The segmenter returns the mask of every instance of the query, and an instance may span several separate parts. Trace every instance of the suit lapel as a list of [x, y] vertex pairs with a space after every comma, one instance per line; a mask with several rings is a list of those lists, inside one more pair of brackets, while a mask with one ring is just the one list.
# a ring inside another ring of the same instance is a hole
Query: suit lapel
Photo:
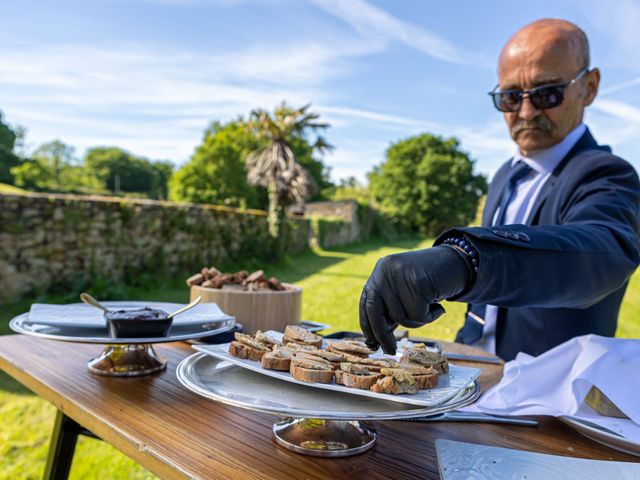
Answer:
[[542, 187], [534, 202], [533, 206], [527, 219], [526, 220], [526, 225], [531, 225], [533, 220], [536, 216], [550, 192], [553, 190], [557, 182], [558, 178], [569, 161], [580, 152], [584, 150], [593, 149], [599, 147], [593, 136], [591, 134], [588, 128], [576, 143], [560, 162], [551, 174], [549, 178]]

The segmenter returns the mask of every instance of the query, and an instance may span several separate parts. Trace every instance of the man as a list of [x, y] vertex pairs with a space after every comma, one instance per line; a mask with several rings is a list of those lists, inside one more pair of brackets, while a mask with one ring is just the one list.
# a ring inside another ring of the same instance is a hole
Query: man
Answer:
[[456, 340], [464, 343], [478, 345], [510, 361], [521, 351], [537, 356], [573, 337], [590, 333], [614, 336], [618, 312], [629, 278], [640, 261], [639, 236], [640, 183], [633, 166], [612, 154], [610, 148], [598, 145], [582, 121], [585, 108], [595, 100], [601, 75], [597, 68], [589, 69], [589, 44], [583, 31], [568, 21], [547, 19], [528, 24], [511, 38], [500, 53], [498, 70], [499, 84], [491, 93], [496, 108], [502, 111], [511, 136], [518, 147], [516, 155], [498, 170], [489, 188], [483, 216], [483, 226], [451, 229], [438, 238], [433, 248], [388, 256], [379, 261], [364, 288], [360, 303], [360, 325], [372, 349], [380, 344], [387, 353], [395, 353], [396, 346], [392, 331], [399, 325], [414, 329], [437, 319], [445, 311], [438, 303], [444, 299], [470, 303], [465, 322]]

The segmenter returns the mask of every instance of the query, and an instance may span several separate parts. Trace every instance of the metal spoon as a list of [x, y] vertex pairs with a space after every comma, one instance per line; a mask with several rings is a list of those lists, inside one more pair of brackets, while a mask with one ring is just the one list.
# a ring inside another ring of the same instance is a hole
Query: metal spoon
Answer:
[[201, 300], [201, 296], [196, 297], [192, 302], [173, 313], [169, 314], [167, 318], [169, 319], [174, 317], [192, 308], [198, 304]]
[[108, 312], [110, 310], [103, 305], [97, 301], [97, 300], [87, 293], [84, 292], [80, 294], [80, 296], [81, 300], [85, 303], [92, 306], [100, 309], [104, 311], [104, 312]]

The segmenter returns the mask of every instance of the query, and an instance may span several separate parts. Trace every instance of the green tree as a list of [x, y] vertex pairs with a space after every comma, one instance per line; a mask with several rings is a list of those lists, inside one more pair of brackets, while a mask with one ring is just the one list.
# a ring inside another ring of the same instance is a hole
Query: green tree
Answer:
[[43, 144], [35, 150], [31, 158], [24, 161], [19, 165], [11, 169], [16, 185], [28, 190], [58, 192], [83, 193], [104, 193], [104, 188], [98, 179], [83, 167], [76, 158], [73, 147], [69, 146], [58, 140]]
[[[170, 182], [169, 196], [173, 200], [226, 205], [234, 207], [264, 209], [268, 209], [268, 196], [264, 187], [248, 183], [245, 161], [250, 153], [268, 144], [265, 139], [260, 140], [254, 131], [248, 128], [244, 119], [240, 117], [227, 123], [213, 122], [205, 131], [202, 144], [198, 146], [190, 161], [175, 172]], [[313, 156], [314, 146], [303, 136], [291, 137], [291, 147], [295, 154], [297, 160], [309, 173], [321, 188], [331, 185], [329, 181], [329, 170], [322, 161]]]
[[27, 159], [19, 165], [12, 168], [10, 172], [16, 186], [29, 190], [42, 191], [47, 191], [52, 187], [51, 176], [47, 167], [38, 161], [31, 159]]
[[462, 151], [458, 140], [454, 138], [445, 139], [429, 134], [423, 134], [403, 140], [391, 145], [386, 154], [386, 161], [369, 173], [370, 191], [383, 210], [401, 224], [426, 235], [435, 235], [448, 227], [468, 224], [474, 218], [479, 200], [488, 188], [485, 176], [473, 174], [474, 162], [466, 152]]
[[264, 208], [266, 200], [266, 192], [247, 184], [244, 160], [250, 152], [262, 145], [252, 132], [248, 131], [243, 120], [240, 118], [225, 124], [214, 122], [206, 129], [202, 144], [197, 147], [190, 161], [175, 172], [170, 181], [170, 198], [179, 201], [216, 204], [245, 208]]
[[75, 157], [75, 149], [59, 140], [54, 141], [43, 144], [34, 151], [33, 155], [33, 159], [37, 161], [46, 168], [49, 175], [50, 188], [59, 191], [63, 191], [63, 171], [68, 167], [78, 163]]
[[88, 169], [102, 181], [108, 190], [116, 194], [127, 193], [133, 193], [142, 194], [151, 198], [166, 198], [167, 187], [166, 185], [167, 179], [171, 174], [173, 167], [169, 162], [154, 163], [145, 158], [136, 156], [118, 147], [94, 147], [87, 151], [84, 158], [84, 165]]
[[333, 147], [322, 136], [318, 134], [313, 142], [309, 143], [308, 136], [309, 131], [317, 132], [326, 129], [329, 125], [318, 121], [319, 115], [308, 111], [310, 104], [297, 109], [290, 107], [284, 102], [272, 113], [259, 109], [252, 112], [248, 124], [249, 129], [265, 144], [254, 151], [247, 158], [248, 180], [250, 184], [266, 187], [269, 195], [269, 231], [272, 237], [279, 240], [278, 253], [281, 253], [283, 235], [281, 231], [284, 221], [287, 205], [296, 202], [300, 203], [317, 191], [317, 186], [312, 176], [298, 162], [292, 145], [302, 139], [311, 145], [311, 152], [323, 152]]
[[165, 200], [169, 198], [169, 183], [174, 171], [174, 164], [170, 161], [165, 160], [163, 161], [158, 161], [152, 162], [152, 166], [155, 172], [156, 180], [156, 185], [153, 197], [156, 198]]
[[12, 128], [8, 125], [3, 122], [3, 115], [0, 110], [0, 148], [4, 149], [8, 151], [12, 151], [16, 140], [16, 134]]
[[15, 131], [7, 124], [3, 122], [2, 113], [0, 110], [0, 182], [12, 184], [14, 183], [13, 175], [11, 173], [12, 168], [20, 164], [20, 159], [14, 152], [14, 148], [17, 136]]

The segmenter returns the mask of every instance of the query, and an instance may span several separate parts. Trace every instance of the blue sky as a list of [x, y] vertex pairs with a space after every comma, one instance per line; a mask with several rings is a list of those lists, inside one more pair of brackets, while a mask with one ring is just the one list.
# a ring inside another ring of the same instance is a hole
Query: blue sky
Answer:
[[326, 136], [337, 148], [325, 158], [334, 179], [353, 175], [363, 180], [372, 166], [381, 162], [390, 143], [424, 131], [457, 138], [477, 162], [478, 170], [490, 175], [515, 151], [500, 114], [493, 108], [486, 93], [496, 84], [495, 62], [501, 47], [513, 32], [530, 21], [544, 17], [566, 18], [580, 25], [591, 39], [592, 64], [602, 69], [601, 95], [587, 112], [586, 121], [599, 141], [611, 145], [615, 153], [640, 166], [640, 0], [618, 0], [614, 3], [592, 0], [541, 0], [531, 3], [461, 0], [457, 2], [348, 0], [59, 0], [55, 2], [22, 0], [3, 2], [0, 35], [0, 109], [9, 123], [26, 126], [28, 147], [57, 138], [75, 146], [80, 156], [88, 146], [116, 145], [152, 159], [170, 159], [178, 165], [187, 161], [211, 120], [228, 120], [248, 113], [255, 107], [272, 108], [283, 99], [294, 105], [310, 103], [332, 126]]

